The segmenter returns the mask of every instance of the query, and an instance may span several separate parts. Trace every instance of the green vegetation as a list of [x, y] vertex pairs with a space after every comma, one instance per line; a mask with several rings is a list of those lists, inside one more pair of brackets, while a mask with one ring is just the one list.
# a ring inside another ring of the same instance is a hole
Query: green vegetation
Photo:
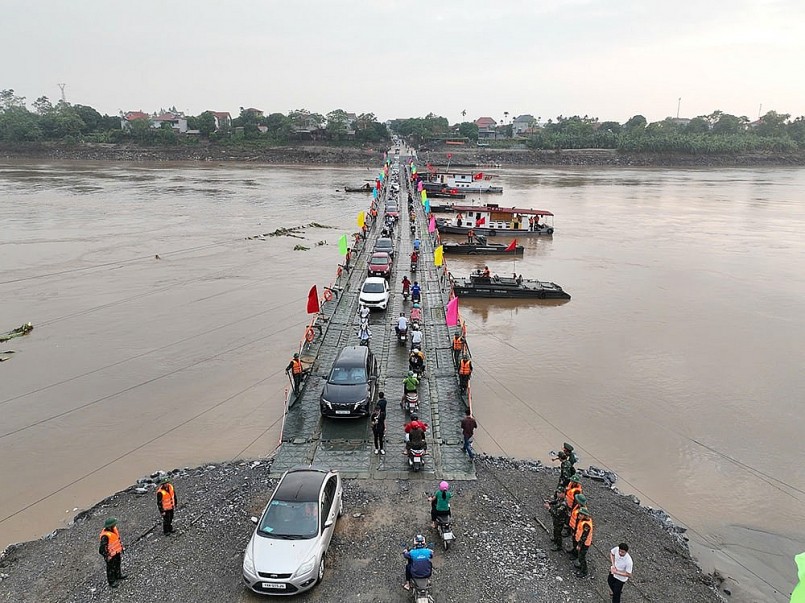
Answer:
[[[373, 113], [351, 114], [342, 109], [331, 110], [326, 116], [303, 109], [265, 115], [261, 111], [241, 107], [239, 115], [229, 120], [209, 111], [186, 118], [190, 133], [180, 133], [167, 122], [157, 127], [150, 116], [127, 121], [121, 116], [102, 115], [92, 107], [59, 101], [55, 105], [45, 96], [39, 97], [28, 107], [24, 98], [7, 89], [0, 91], [0, 142], [15, 143], [55, 141], [67, 144], [92, 143], [132, 143], [145, 146], [210, 144], [255, 149], [306, 141], [348, 146], [387, 142], [390, 136], [387, 126], [379, 122]], [[622, 124], [586, 116], [558, 117], [541, 126], [534, 120], [525, 136], [513, 137], [512, 124], [494, 126], [494, 138], [485, 138], [484, 146], [505, 147], [523, 144], [532, 149], [554, 150], [571, 149], [614, 149], [618, 151], [697, 154], [731, 154], [751, 152], [770, 152], [781, 153], [805, 150], [805, 115], [792, 120], [790, 115], [770, 111], [752, 124], [748, 118], [716, 111], [688, 120], [670, 118], [650, 124], [643, 115], [636, 115]], [[456, 138], [474, 143], [479, 140], [479, 127], [471, 120], [451, 125], [446, 118], [431, 113], [426, 116], [394, 120], [391, 129], [417, 146]]]
[[602, 122], [587, 116], [557, 117], [556, 121], [550, 120], [526, 141], [528, 148], [553, 150], [570, 149], [614, 149], [630, 152], [682, 153], [689, 154], [730, 154], [750, 152], [791, 152], [805, 149], [805, 116], [791, 122], [790, 115], [770, 111], [752, 125], [747, 118], [716, 111], [712, 114], [687, 120], [668, 118], [662, 121], [650, 123], [641, 115], [634, 116], [622, 125], [615, 122]]

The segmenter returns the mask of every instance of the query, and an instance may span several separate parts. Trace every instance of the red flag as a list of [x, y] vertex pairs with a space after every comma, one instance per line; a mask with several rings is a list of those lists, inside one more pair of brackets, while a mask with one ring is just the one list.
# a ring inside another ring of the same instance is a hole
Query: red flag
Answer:
[[482, 172], [481, 172], [474, 174], [473, 179], [475, 180], [479, 180], [483, 179], [484, 175]]
[[505, 251], [508, 252], [512, 252], [516, 251], [517, 244], [517, 240], [515, 239], [506, 247]]
[[476, 226], [482, 226], [486, 221], [485, 217], [482, 216], [482, 217], [477, 220], [476, 222]]
[[320, 309], [319, 302], [316, 284], [310, 290], [308, 295], [307, 308], [307, 313], [319, 313]]

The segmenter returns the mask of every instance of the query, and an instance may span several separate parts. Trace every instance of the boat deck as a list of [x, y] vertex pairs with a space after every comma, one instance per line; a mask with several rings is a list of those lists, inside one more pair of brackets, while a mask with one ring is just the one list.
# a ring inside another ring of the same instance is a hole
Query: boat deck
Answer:
[[[462, 450], [463, 441], [460, 426], [466, 407], [459, 390], [451, 349], [452, 330], [445, 325], [444, 309], [448, 299], [449, 285], [433, 263], [433, 244], [421, 205], [415, 202], [417, 230], [421, 243], [420, 259], [417, 273], [408, 277], [422, 286], [423, 332], [423, 350], [426, 355], [426, 372], [420, 384], [420, 419], [428, 423], [428, 452], [424, 469], [418, 475], [408, 470], [402, 428], [408, 419], [399, 406], [403, 379], [407, 373], [409, 346], [401, 347], [395, 339], [394, 320], [401, 311], [410, 314], [411, 302], [403, 303], [399, 282], [410, 266], [408, 259], [413, 248], [408, 211], [402, 211], [395, 232], [395, 260], [390, 281], [392, 296], [386, 312], [373, 312], [370, 318], [372, 337], [370, 346], [380, 365], [379, 388], [388, 400], [386, 426], [386, 455], [373, 455], [373, 438], [368, 419], [328, 419], [320, 417], [319, 396], [328, 373], [337, 354], [345, 346], [358, 344], [358, 295], [366, 274], [366, 262], [381, 228], [383, 211], [380, 203], [378, 221], [369, 231], [368, 238], [358, 250], [353, 250], [353, 268], [349, 273], [345, 271], [335, 284], [343, 290], [322, 306], [322, 316], [317, 323], [321, 329], [312, 343], [306, 344], [301, 354], [313, 363], [298, 399], [292, 400], [285, 421], [281, 444], [271, 469], [281, 471], [297, 465], [314, 463], [336, 468], [346, 477], [389, 479], [408, 478], [475, 479], [474, 467]], [[404, 204], [407, 196], [404, 166], [400, 167], [400, 205]]]

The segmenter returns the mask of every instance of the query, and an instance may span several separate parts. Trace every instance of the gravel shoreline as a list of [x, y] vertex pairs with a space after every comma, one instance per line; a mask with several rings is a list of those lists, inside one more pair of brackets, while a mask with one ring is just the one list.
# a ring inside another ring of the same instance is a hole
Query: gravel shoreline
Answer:
[[[171, 471], [180, 504], [174, 524], [179, 533], [163, 537], [154, 494], [160, 471], [77, 515], [71, 525], [34, 541], [11, 545], [0, 556], [0, 602], [209, 601], [264, 601], [246, 590], [241, 577], [242, 553], [253, 529], [249, 517], [260, 513], [280, 475], [270, 473], [270, 458]], [[621, 540], [629, 543], [635, 562], [635, 576], [624, 589], [624, 601], [677, 601], [711, 603], [722, 601], [715, 578], [704, 574], [690, 557], [682, 532], [663, 514], [640, 506], [634, 497], [622, 496], [593, 470], [597, 479], [582, 479], [597, 529], [589, 557], [591, 578], [578, 579], [567, 553], [550, 551], [549, 537], [535, 517], [550, 527], [549, 514], [540, 506], [556, 484], [557, 473], [534, 461], [478, 456], [478, 480], [454, 482], [453, 517], [458, 540], [448, 552], [436, 549], [433, 584], [436, 601], [609, 602], [607, 551]], [[437, 534], [429, 528], [429, 506], [424, 493], [435, 488], [434, 478], [402, 480], [345, 480], [345, 515], [339, 521], [328, 555], [324, 582], [308, 593], [295, 597], [293, 601], [407, 601], [409, 596], [401, 587], [403, 576], [402, 546], [420, 532], [437, 545]], [[117, 516], [124, 545], [123, 571], [129, 576], [114, 592], [106, 586], [103, 561], [97, 551], [98, 536], [105, 517]]]
[[[0, 158], [7, 159], [158, 162], [175, 161], [208, 162], [245, 162], [259, 164], [292, 165], [339, 165], [375, 167], [385, 148], [369, 148], [304, 145], [291, 145], [279, 147], [241, 147], [203, 144], [168, 147], [143, 147], [125, 144], [90, 144], [68, 145], [56, 143], [2, 143], [0, 147]], [[741, 167], [762, 166], [777, 167], [805, 165], [805, 153], [753, 153], [714, 155], [691, 155], [672, 153], [621, 153], [615, 150], [593, 149], [551, 151], [534, 151], [521, 148], [507, 149], [493, 149], [465, 147], [419, 151], [419, 157], [436, 165], [460, 168], [483, 166], [522, 166], [675, 167]]]

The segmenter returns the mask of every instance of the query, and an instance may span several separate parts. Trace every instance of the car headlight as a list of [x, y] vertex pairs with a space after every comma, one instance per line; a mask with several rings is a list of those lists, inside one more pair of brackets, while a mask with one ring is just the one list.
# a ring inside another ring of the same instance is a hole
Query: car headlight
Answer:
[[253, 575], [257, 574], [252, 555], [249, 548], [247, 548], [244, 554], [243, 567], [244, 571]]
[[305, 574], [311, 571], [315, 567], [316, 563], [316, 556], [314, 555], [301, 564], [297, 570], [296, 573], [297, 576]]

